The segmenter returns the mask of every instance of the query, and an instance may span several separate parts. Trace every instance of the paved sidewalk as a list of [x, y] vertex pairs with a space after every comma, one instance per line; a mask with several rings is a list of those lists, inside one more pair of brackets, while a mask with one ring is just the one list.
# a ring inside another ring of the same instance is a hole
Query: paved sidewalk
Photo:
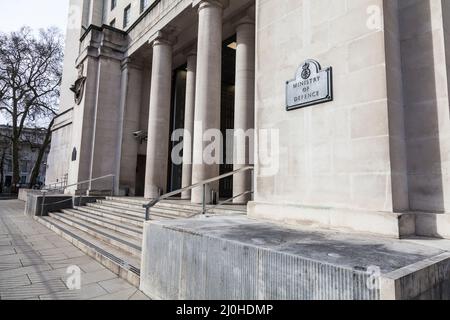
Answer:
[[[17, 200], [1, 200], [0, 205], [0, 300], [61, 300], [65, 299], [76, 300], [147, 300], [148, 298], [141, 292], [124, 280], [119, 278], [100, 264], [75, 247], [70, 243], [42, 225], [28, 217], [24, 216], [24, 203]], [[81, 272], [81, 290], [69, 290], [67, 286], [72, 275], [67, 273], [68, 267], [77, 266]]]

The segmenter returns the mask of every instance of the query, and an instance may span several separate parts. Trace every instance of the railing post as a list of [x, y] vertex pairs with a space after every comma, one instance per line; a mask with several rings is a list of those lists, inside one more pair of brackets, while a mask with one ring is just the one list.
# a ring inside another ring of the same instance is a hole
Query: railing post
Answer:
[[205, 215], [206, 213], [206, 184], [203, 184], [203, 188], [202, 201], [202, 214]]
[[255, 187], [255, 172], [253, 168], [251, 171], [250, 169], [251, 179], [251, 188], [250, 198], [253, 202], [254, 201]]
[[112, 198], [115, 194], [115, 176], [113, 176], [112, 179], [112, 183], [111, 196]]
[[147, 207], [145, 207], [146, 211], [145, 216], [145, 220], [148, 221], [150, 220], [150, 209], [147, 205]]
[[45, 203], [46, 195], [46, 191], [44, 191], [42, 192], [43, 196], [42, 195], [41, 210], [40, 215], [42, 218], [44, 211]]

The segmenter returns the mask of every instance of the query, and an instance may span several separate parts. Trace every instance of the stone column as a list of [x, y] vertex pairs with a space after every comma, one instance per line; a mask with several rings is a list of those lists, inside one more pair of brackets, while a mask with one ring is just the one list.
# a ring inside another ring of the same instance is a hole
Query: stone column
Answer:
[[142, 67], [134, 64], [129, 59], [125, 59], [122, 63], [121, 110], [120, 121], [122, 125], [118, 128], [118, 142], [120, 149], [116, 159], [117, 163], [117, 171], [116, 176], [120, 178], [116, 180], [116, 195], [125, 195], [134, 196], [136, 187], [136, 173], [137, 159], [139, 151], [139, 145], [140, 141], [133, 136], [133, 133], [139, 131], [140, 127], [142, 84]]
[[[187, 55], [187, 67], [186, 90], [185, 113], [185, 133], [183, 149], [183, 164], [182, 187], [189, 187], [192, 183], [192, 139], [194, 131], [195, 103], [195, 93], [196, 71], [197, 57], [196, 53], [192, 52]], [[182, 193], [182, 199], [191, 199], [191, 190]]]
[[115, 157], [115, 177], [114, 194], [119, 196], [120, 186], [121, 165], [122, 149], [122, 145], [124, 129], [124, 121], [126, 104], [127, 96], [127, 91], [129, 75], [129, 58], [122, 60], [121, 69], [121, 87], [120, 92], [119, 115], [119, 124], [117, 132], [117, 147]]
[[[193, 167], [192, 182], [196, 183], [219, 175], [219, 164], [206, 164], [203, 158], [203, 152], [207, 146], [212, 142], [203, 142], [204, 132], [210, 129], [220, 129], [221, 93], [221, 74], [222, 52], [222, 23], [223, 5], [218, 1], [209, 0], [207, 1], [201, 1], [198, 8], [199, 20], [197, 62], [196, 97], [195, 98], [195, 117], [193, 147]], [[197, 188], [192, 191], [192, 203], [202, 203], [202, 188]], [[218, 191], [218, 184], [210, 187]], [[209, 188], [207, 194], [210, 195]]]
[[151, 199], [159, 196], [159, 190], [165, 192], [167, 188], [168, 152], [169, 148], [170, 120], [171, 87], [172, 77], [172, 43], [162, 34], [153, 41], [153, 56], [150, 98], [147, 151], [145, 198]]
[[[254, 137], [253, 132], [248, 130], [254, 129], [255, 87], [255, 26], [254, 21], [250, 18], [242, 18], [237, 25], [236, 73], [235, 90], [235, 128], [234, 151], [234, 171], [251, 164], [253, 156], [253, 145]], [[233, 194], [235, 197], [251, 190], [252, 185], [251, 180], [252, 176], [250, 171], [233, 176]], [[243, 203], [248, 202], [251, 198], [251, 194], [235, 198], [234, 203]]]

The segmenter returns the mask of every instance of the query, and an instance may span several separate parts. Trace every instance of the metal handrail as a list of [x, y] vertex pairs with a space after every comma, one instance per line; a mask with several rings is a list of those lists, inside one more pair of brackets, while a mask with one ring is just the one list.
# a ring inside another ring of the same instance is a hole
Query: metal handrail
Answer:
[[146, 209], [145, 219], [148, 221], [150, 220], [150, 209], [155, 206], [161, 201], [172, 197], [178, 195], [182, 193], [199, 187], [203, 187], [203, 197], [202, 206], [203, 208], [202, 213], [205, 214], [206, 212], [206, 185], [235, 175], [240, 173], [254, 170], [254, 166], [247, 166], [242, 168], [241, 168], [232, 172], [221, 175], [217, 177], [205, 180], [184, 188], [168, 193], [157, 198], [153, 200], [147, 204], [142, 207]]
[[[63, 189], [64, 190], [71, 187], [82, 185], [88, 183], [97, 181], [106, 179], [107, 178], [115, 178], [115, 175], [107, 175], [105, 176], [104, 176], [80, 182], [69, 185], [64, 186]], [[53, 191], [50, 189], [42, 189], [42, 191]]]
[[[61, 188], [64, 193], [67, 188], [68, 188], [85, 184], [97, 181], [106, 179], [107, 178], [113, 178], [112, 184], [111, 195], [112, 196], [114, 195], [114, 191], [115, 179], [116, 176], [111, 174], [112, 175], [108, 175], [83, 181], [69, 185], [66, 185], [62, 188]], [[45, 201], [47, 191], [48, 192], [54, 191], [50, 189], [42, 189], [40, 191], [43, 197], [42, 199], [41, 208], [41, 217], [44, 211], [44, 207], [46, 206]], [[82, 194], [80, 194], [79, 204], [80, 203], [81, 205], [82, 201]], [[66, 201], [70, 201], [68, 200], [63, 200]]]
[[[68, 175], [68, 174], [65, 174], [61, 181], [49, 183], [43, 186], [44, 187], [40, 190], [47, 190], [60, 189], [65, 187], [63, 186], [67, 183]], [[54, 188], [51, 187], [54, 186]], [[57, 187], [59, 186], [60, 188]]]
[[223, 205], [224, 205], [238, 198], [248, 195], [253, 195], [254, 193], [254, 191], [247, 191], [245, 192], [228, 199], [224, 201], [219, 202], [218, 204], [208, 209], [207, 209], [205, 213], [212, 211]]

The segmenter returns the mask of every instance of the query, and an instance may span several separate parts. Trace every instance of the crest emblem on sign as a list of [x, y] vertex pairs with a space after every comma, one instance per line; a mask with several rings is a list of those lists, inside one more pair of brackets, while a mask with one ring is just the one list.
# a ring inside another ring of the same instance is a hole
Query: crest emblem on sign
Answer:
[[312, 59], [308, 59], [300, 63], [295, 75], [295, 78], [286, 82], [286, 107], [287, 111], [293, 110], [322, 103], [333, 101], [332, 72], [332, 67], [322, 69], [322, 68], [318, 61]]
[[304, 80], [308, 79], [311, 75], [311, 72], [309, 63], [305, 63], [302, 68], [303, 69], [301, 75], [301, 76]]

